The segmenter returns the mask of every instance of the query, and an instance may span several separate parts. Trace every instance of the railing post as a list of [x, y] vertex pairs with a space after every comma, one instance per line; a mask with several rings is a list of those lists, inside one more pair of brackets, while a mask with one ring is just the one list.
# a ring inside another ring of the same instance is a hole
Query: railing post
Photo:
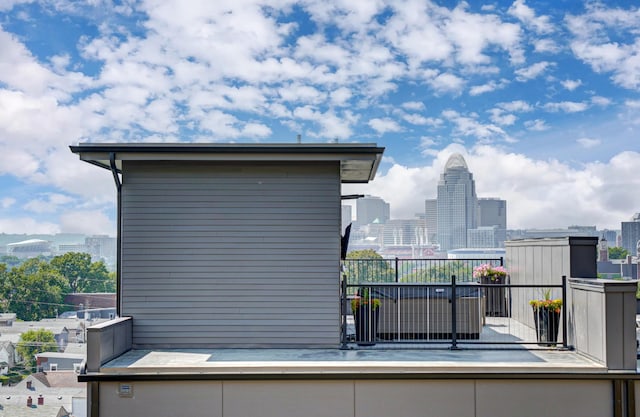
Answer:
[[502, 257], [500, 257], [500, 266], [503, 266], [504, 268], [504, 258]]
[[399, 259], [397, 256], [395, 259], [395, 282], [398, 283], [399, 281], [399, 276], [398, 272], [399, 268]]
[[564, 305], [564, 311], [562, 315], [563, 319], [563, 329], [562, 333], [563, 341], [562, 345], [564, 350], [568, 348], [567, 336], [567, 322], [568, 324], [567, 316], [567, 312], [568, 308], [566, 302], [567, 304], [567, 293], [566, 288], [567, 278], [564, 274], [562, 277], [562, 301]]
[[346, 274], [343, 273], [341, 283], [341, 300], [340, 304], [341, 316], [341, 349], [347, 349], [347, 283]]
[[450, 349], [453, 350], [458, 350], [457, 341], [457, 301], [456, 292], [457, 294], [456, 287], [456, 275], [451, 275], [451, 302], [452, 320], [451, 327], [452, 333], [451, 337], [452, 339], [452, 343]]

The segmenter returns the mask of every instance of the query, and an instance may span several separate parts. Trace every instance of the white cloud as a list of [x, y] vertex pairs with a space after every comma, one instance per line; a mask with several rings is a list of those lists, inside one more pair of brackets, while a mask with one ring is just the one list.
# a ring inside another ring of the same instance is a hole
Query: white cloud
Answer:
[[424, 103], [415, 101], [411, 101], [409, 102], [403, 102], [401, 106], [407, 110], [420, 111], [425, 109], [425, 107]]
[[512, 141], [512, 139], [503, 129], [496, 125], [479, 121], [477, 114], [462, 115], [456, 111], [452, 110], [445, 110], [442, 114], [444, 118], [452, 122], [455, 126], [454, 133], [465, 137], [473, 137], [484, 142], [498, 140], [504, 140], [508, 142]]
[[513, 125], [517, 119], [515, 115], [506, 113], [502, 109], [496, 108], [489, 110], [489, 112], [491, 115], [491, 120], [498, 125], [507, 126]]
[[115, 225], [104, 212], [97, 210], [89, 210], [85, 211], [70, 211], [66, 212], [60, 216], [60, 229], [66, 233], [76, 233], [90, 235], [98, 235], [102, 234], [113, 235], [113, 231], [115, 230]]
[[456, 48], [456, 57], [459, 62], [465, 64], [484, 64], [489, 62], [490, 58], [483, 51], [491, 45], [502, 49], [510, 53], [513, 62], [522, 62], [522, 52], [520, 44], [521, 38], [520, 27], [515, 24], [502, 22], [496, 14], [473, 14], [466, 11], [468, 4], [463, 2], [453, 9], [446, 23], [446, 31], [448, 38], [452, 40]]
[[624, 104], [628, 107], [634, 109], [640, 109], [640, 100], [626, 100]]
[[425, 125], [433, 127], [438, 127], [442, 126], [443, 122], [440, 118], [426, 117], [419, 114], [403, 114], [402, 119], [412, 124], [421, 126]]
[[559, 52], [560, 48], [554, 39], [544, 38], [542, 39], [537, 39], [533, 41], [534, 51], [538, 53], [550, 53], [554, 54]]
[[456, 75], [448, 73], [442, 73], [430, 80], [428, 80], [429, 84], [433, 87], [436, 92], [459, 92], [462, 88], [464, 84], [464, 80]]
[[472, 97], [478, 95], [504, 88], [508, 85], [508, 81], [503, 79], [504, 80], [496, 81], [492, 80], [485, 84], [481, 85], [477, 85], [470, 88], [469, 93]]
[[582, 85], [582, 81], [580, 79], [576, 80], [572, 80], [568, 79], [560, 82], [565, 89], [571, 91], [575, 90], [578, 87]]
[[497, 107], [501, 108], [509, 112], [528, 112], [533, 111], [533, 106], [526, 102], [522, 100], [515, 100], [510, 102], [502, 102], [497, 104]]
[[516, 17], [529, 27], [533, 28], [535, 32], [542, 34], [551, 33], [554, 29], [552, 25], [548, 16], [536, 16], [534, 10], [526, 5], [524, 0], [516, 0], [509, 9], [508, 13]]
[[[565, 228], [579, 220], [581, 224], [595, 225], [599, 228], [619, 229], [619, 220], [628, 218], [637, 208], [640, 203], [640, 195], [627, 191], [640, 188], [640, 180], [633, 170], [640, 164], [640, 152], [621, 152], [608, 161], [589, 164], [576, 168], [555, 160], [537, 160], [518, 153], [507, 152], [496, 146], [478, 146], [467, 150], [459, 145], [451, 145], [435, 153], [432, 165], [411, 168], [395, 163], [385, 174], [379, 174], [373, 182], [364, 186], [342, 186], [352, 191], [380, 196], [390, 204], [392, 218], [413, 218], [415, 214], [424, 212], [424, 199], [435, 198], [437, 181], [447, 159], [454, 152], [462, 152], [476, 181], [478, 197], [495, 196], [508, 200], [508, 228], [529, 228], [533, 225], [542, 228]], [[619, 179], [614, 185], [606, 180], [612, 175]]]
[[543, 62], [538, 62], [528, 67], [519, 69], [515, 71], [516, 77], [517, 80], [522, 82], [530, 80], [536, 78], [545, 72], [552, 64], [546, 61], [541, 61]]
[[587, 148], [592, 148], [597, 146], [601, 144], [601, 142], [599, 139], [595, 139], [589, 138], [583, 137], [585, 138], [581, 138], [577, 139], [577, 143], [579, 143], [582, 147]]
[[14, 198], [9, 197], [5, 197], [1, 199], [0, 200], [0, 207], [4, 208], [5, 209], [12, 207], [16, 202], [16, 199]]
[[549, 125], [546, 125], [545, 121], [541, 119], [536, 119], [534, 120], [526, 121], [525, 120], [524, 125], [528, 130], [533, 131], [543, 131], [549, 129]]
[[640, 61], [638, 57], [638, 46], [640, 42], [637, 29], [640, 25], [640, 13], [631, 5], [629, 9], [617, 8], [606, 8], [604, 4], [598, 3], [591, 3], [586, 6], [587, 12], [581, 15], [570, 15], [566, 17], [567, 25], [574, 38], [570, 41], [571, 49], [576, 57], [591, 66], [594, 71], [612, 73], [611, 79], [617, 84], [625, 88], [636, 90], [640, 87]]
[[345, 87], [340, 87], [330, 93], [330, 96], [332, 104], [338, 106], [345, 106], [351, 98], [352, 94], [351, 90]]
[[53, 213], [59, 210], [60, 206], [63, 206], [73, 202], [74, 199], [66, 195], [61, 194], [57, 193], [47, 193], [40, 198], [31, 200], [24, 204], [23, 208], [29, 211], [36, 213]]
[[599, 96], [594, 96], [591, 98], [591, 102], [595, 105], [597, 105], [603, 107], [609, 106], [612, 102], [611, 100], [605, 97]]
[[368, 125], [373, 129], [380, 135], [384, 134], [388, 132], [398, 132], [402, 131], [402, 127], [398, 123], [391, 119], [387, 118], [374, 118], [369, 121]]
[[546, 111], [556, 112], [560, 111], [568, 113], [573, 113], [585, 111], [589, 107], [587, 103], [579, 102], [564, 101], [562, 102], [554, 102], [546, 103], [543, 107]]
[[[7, 218], [0, 218], [0, 229], [3, 233], [12, 234], [54, 234], [61, 233], [60, 225], [50, 222], [41, 222], [29, 217], [19, 216], [21, 217]], [[109, 234], [113, 234], [111, 230]]]

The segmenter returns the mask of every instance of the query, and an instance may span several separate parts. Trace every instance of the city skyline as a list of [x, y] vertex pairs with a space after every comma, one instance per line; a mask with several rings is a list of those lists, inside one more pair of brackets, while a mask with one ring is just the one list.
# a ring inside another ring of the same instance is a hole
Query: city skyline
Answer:
[[392, 219], [410, 218], [424, 210], [424, 200], [435, 197], [437, 180], [451, 154], [461, 152], [475, 178], [478, 196], [503, 198], [509, 202], [508, 228], [553, 228], [576, 224], [596, 225], [600, 229], [616, 229], [640, 210], [640, 190], [638, 136], [640, 121], [640, 34], [640, 10], [626, 1], [541, 3], [522, 0], [499, 0], [489, 3], [416, 0], [375, 2], [364, 0], [328, 2], [277, 0], [192, 2], [187, 9], [178, 1], [87, 2], [10, 0], [0, 3], [0, 47], [0, 151], [0, 233], [77, 233], [115, 235], [115, 187], [111, 174], [82, 164], [67, 147], [82, 142], [181, 142], [295, 143], [299, 134], [302, 142], [374, 142], [386, 149], [376, 180], [367, 185], [343, 185], [343, 194], [376, 194], [390, 203]]

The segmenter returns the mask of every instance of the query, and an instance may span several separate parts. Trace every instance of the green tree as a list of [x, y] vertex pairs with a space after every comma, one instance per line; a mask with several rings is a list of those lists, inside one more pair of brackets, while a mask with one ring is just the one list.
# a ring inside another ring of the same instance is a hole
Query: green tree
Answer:
[[18, 319], [36, 321], [46, 317], [55, 317], [57, 309], [62, 305], [64, 296], [68, 291], [68, 281], [45, 261], [37, 258], [26, 260], [20, 267], [14, 268], [7, 274], [3, 284], [3, 296], [7, 310], [16, 313]]
[[458, 282], [465, 282], [473, 280], [473, 266], [467, 262], [463, 261], [448, 261], [434, 260], [434, 263], [428, 263], [426, 268], [415, 269], [412, 273], [408, 274], [401, 279], [402, 282], [431, 283], [447, 283], [451, 282], [451, 278], [454, 274]]
[[29, 330], [21, 335], [17, 345], [17, 350], [19, 354], [23, 359], [26, 367], [35, 368], [36, 364], [35, 354], [46, 352], [58, 352], [58, 347], [52, 332], [44, 329], [38, 329], [36, 330]]
[[50, 265], [69, 281], [69, 292], [115, 292], [115, 279], [111, 277], [103, 261], [91, 262], [91, 256], [86, 253], [71, 252], [53, 258]]
[[621, 247], [609, 247], [608, 250], [608, 255], [609, 259], [625, 259], [629, 254], [629, 253], [625, 248]]
[[4, 256], [0, 256], [0, 263], [8, 265], [7, 266], [7, 268], [10, 268], [15, 267], [20, 265], [22, 261], [18, 257], [11, 255], [2, 255]]
[[391, 282], [395, 281], [395, 272], [390, 261], [386, 260], [374, 250], [367, 249], [349, 252], [344, 263], [348, 279], [350, 283], [370, 282]]

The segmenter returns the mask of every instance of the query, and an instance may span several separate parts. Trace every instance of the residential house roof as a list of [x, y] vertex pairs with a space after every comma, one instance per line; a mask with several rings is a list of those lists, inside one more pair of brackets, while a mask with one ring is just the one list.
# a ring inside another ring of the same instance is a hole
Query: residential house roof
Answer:
[[65, 417], [70, 416], [70, 412], [66, 410], [64, 406], [56, 405], [37, 405], [37, 399], [33, 398], [33, 404], [30, 408], [26, 406], [26, 399], [25, 404], [15, 405], [12, 404], [8, 405], [0, 405], [0, 417], [8, 416], [9, 417]]

